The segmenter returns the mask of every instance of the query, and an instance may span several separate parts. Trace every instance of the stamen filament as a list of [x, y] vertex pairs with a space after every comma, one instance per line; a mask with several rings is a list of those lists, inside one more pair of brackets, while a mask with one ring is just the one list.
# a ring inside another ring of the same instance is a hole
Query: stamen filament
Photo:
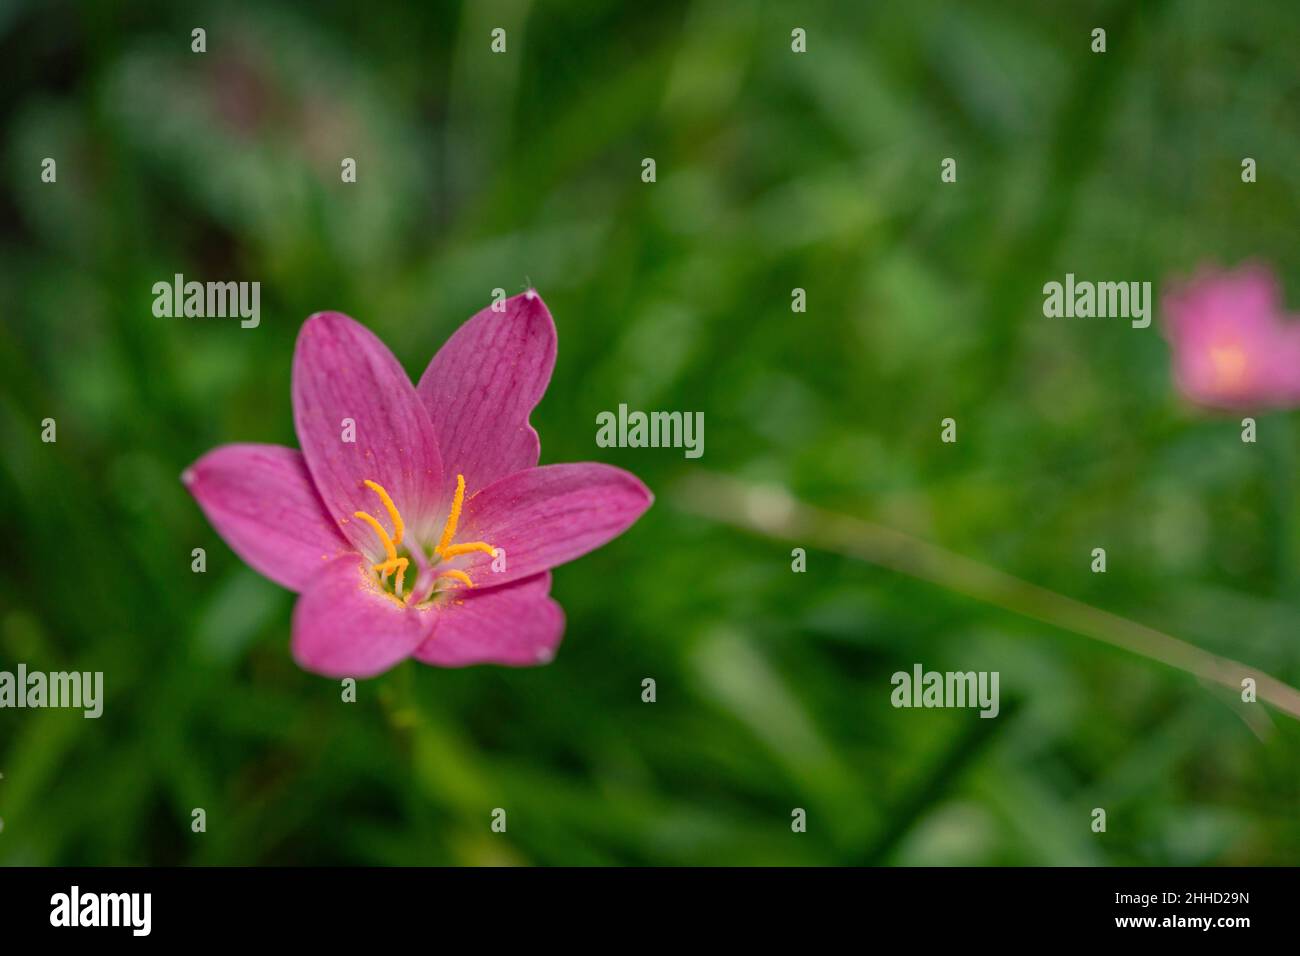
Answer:
[[385, 582], [389, 573], [396, 570], [397, 574], [395, 585], [395, 595], [400, 598], [402, 594], [405, 573], [410, 563], [408, 558], [402, 557], [396, 557], [378, 564], [372, 565], [372, 569], [381, 573]]

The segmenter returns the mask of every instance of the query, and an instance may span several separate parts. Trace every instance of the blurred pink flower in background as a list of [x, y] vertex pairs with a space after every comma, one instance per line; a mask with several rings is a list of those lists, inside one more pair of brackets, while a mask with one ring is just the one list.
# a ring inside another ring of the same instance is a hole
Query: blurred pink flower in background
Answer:
[[1253, 262], [1229, 271], [1204, 266], [1192, 279], [1171, 284], [1163, 297], [1163, 331], [1171, 347], [1174, 380], [1183, 395], [1197, 404], [1225, 409], [1250, 409], [1290, 407], [1300, 404], [1300, 322], [1285, 313], [1279, 283], [1270, 268]]

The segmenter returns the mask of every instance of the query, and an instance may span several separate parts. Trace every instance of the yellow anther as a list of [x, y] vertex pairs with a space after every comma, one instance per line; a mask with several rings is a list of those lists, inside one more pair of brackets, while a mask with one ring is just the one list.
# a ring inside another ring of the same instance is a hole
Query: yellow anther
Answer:
[[397, 574], [395, 585], [395, 594], [401, 598], [404, 581], [404, 576], [409, 565], [409, 559], [404, 557], [395, 557], [384, 562], [372, 566], [373, 570], [381, 572], [385, 580], [388, 574], [395, 570]]
[[462, 582], [468, 588], [472, 588], [474, 585], [469, 575], [462, 571], [458, 570], [448, 570], [437, 575], [435, 580], [446, 578], [452, 578]]
[[452, 545], [442, 549], [439, 553], [442, 558], [447, 560], [465, 554], [476, 552], [482, 552], [495, 557], [495, 548], [486, 542], [477, 541]]
[[396, 549], [393, 542], [384, 528], [373, 516], [361, 511], [356, 511], [353, 516], [367, 522], [378, 535], [384, 547], [388, 559], [391, 563], [397, 559]]
[[[459, 556], [479, 552], [495, 557], [496, 550], [491, 544], [481, 541], [468, 542], [459, 544], [452, 544], [456, 532], [464, 501], [465, 491], [465, 483], [463, 475], [458, 474], [455, 493], [446, 523], [438, 545], [433, 550], [440, 560], [450, 560]], [[441, 572], [435, 576], [435, 581], [446, 578], [461, 582], [467, 589], [474, 586], [472, 579], [466, 572], [454, 569]]]
[[465, 487], [463, 475], [458, 474], [456, 490], [450, 512], [439, 543], [435, 551], [442, 556], [451, 543], [455, 534], [463, 503]]
[[378, 495], [387, 510], [394, 527], [392, 542], [394, 546], [401, 545], [404, 532], [404, 524], [400, 514], [393, 501], [385, 489], [375, 481], [365, 480], [364, 484]]
[[354, 517], [363, 520], [375, 531], [385, 550], [386, 560], [378, 564], [372, 565], [372, 569], [381, 573], [382, 579], [386, 583], [390, 573], [396, 571], [395, 594], [400, 599], [403, 589], [405, 573], [410, 563], [409, 559], [397, 555], [397, 546], [401, 544], [405, 528], [401, 515], [391, 497], [381, 485], [371, 480], [364, 480], [364, 485], [377, 494], [388, 513], [394, 528], [392, 538], [378, 520], [368, 513], [360, 511], [354, 512]]

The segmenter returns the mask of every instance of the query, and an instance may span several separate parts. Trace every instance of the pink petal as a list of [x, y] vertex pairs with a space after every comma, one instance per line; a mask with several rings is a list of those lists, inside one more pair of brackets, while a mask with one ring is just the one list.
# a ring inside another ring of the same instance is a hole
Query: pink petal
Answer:
[[432, 632], [436, 615], [434, 608], [419, 609], [399, 602], [381, 589], [366, 560], [356, 554], [337, 558], [316, 574], [312, 584], [298, 599], [292, 619], [292, 649], [294, 658], [303, 669], [325, 676], [362, 678], [377, 675], [409, 657]]
[[[441, 487], [441, 460], [432, 424], [407, 375], [383, 343], [366, 328], [340, 313], [317, 313], [304, 323], [295, 348], [292, 387], [295, 425], [308, 468], [329, 514], [339, 523], [343, 533], [359, 550], [376, 559], [384, 553], [376, 533], [364, 522], [352, 516], [360, 510], [377, 518], [390, 534], [394, 531], [380, 498], [362, 482], [370, 479], [386, 489], [413, 534], [431, 535]], [[343, 441], [345, 418], [355, 422], [355, 443]]]
[[491, 663], [513, 666], [529, 666], [549, 662], [553, 657], [564, 631], [564, 614], [558, 603], [549, 597], [551, 578], [550, 573], [542, 573], [510, 584], [481, 591], [469, 590], [462, 599], [440, 607], [433, 634], [415, 652], [415, 658], [429, 665], [452, 667]]
[[327, 561], [352, 549], [327, 515], [299, 451], [275, 445], [233, 444], [221, 446], [203, 456], [182, 474], [182, 479], [215, 529], [239, 557], [264, 576], [291, 590], [300, 591], [325, 567]]
[[506, 571], [492, 572], [492, 557], [481, 553], [457, 557], [447, 566], [467, 569], [478, 587], [492, 587], [525, 578], [576, 558], [606, 543], [629, 528], [651, 504], [654, 496], [636, 476], [613, 466], [595, 463], [565, 463], [524, 470], [501, 479], [466, 500], [455, 541], [483, 541], [505, 551]]
[[431, 416], [445, 468], [443, 501], [449, 501], [454, 493], [457, 473], [463, 474], [470, 491], [482, 489], [499, 478], [538, 465], [540, 440], [527, 419], [548, 385], [556, 357], [556, 331], [551, 315], [539, 295], [532, 290], [504, 301], [504, 313], [485, 308], [462, 325], [432, 359], [419, 382], [418, 391]]
[[1191, 279], [1171, 282], [1162, 300], [1163, 323], [1167, 337], [1172, 339], [1197, 334], [1225, 323], [1244, 327], [1252, 333], [1265, 332], [1276, 328], [1281, 316], [1281, 287], [1274, 273], [1262, 263], [1245, 263], [1234, 270], [1226, 270], [1204, 265]]

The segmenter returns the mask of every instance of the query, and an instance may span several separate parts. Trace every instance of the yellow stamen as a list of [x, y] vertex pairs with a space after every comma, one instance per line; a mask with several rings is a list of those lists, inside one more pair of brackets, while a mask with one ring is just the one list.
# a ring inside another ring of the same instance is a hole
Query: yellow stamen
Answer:
[[387, 510], [394, 527], [392, 542], [394, 546], [401, 545], [404, 532], [404, 524], [400, 514], [393, 501], [385, 489], [375, 481], [365, 480], [364, 484], [378, 495]]
[[479, 541], [457, 544], [443, 548], [439, 553], [441, 557], [448, 560], [461, 555], [476, 552], [482, 552], [491, 556], [495, 556], [495, 549], [489, 543]]
[[389, 562], [395, 561], [397, 557], [396, 549], [393, 542], [384, 528], [373, 516], [361, 511], [356, 511], [353, 516], [367, 522], [378, 535], [384, 547]]
[[[386, 559], [372, 565], [372, 570], [378, 572], [386, 587], [390, 575], [396, 572], [395, 588], [391, 595], [400, 601], [403, 595], [405, 574], [410, 566], [410, 559], [398, 556], [397, 548], [402, 542], [405, 530], [403, 519], [391, 497], [383, 487], [376, 482], [367, 479], [362, 483], [378, 496], [386, 509], [393, 525], [392, 536], [375, 517], [363, 511], [354, 512], [354, 517], [364, 521], [374, 530], [384, 548]], [[465, 477], [458, 474], [454, 498], [439, 543], [433, 550], [440, 560], [447, 560], [473, 553], [484, 553], [495, 558], [497, 550], [487, 542], [477, 541], [453, 544], [465, 498]], [[459, 570], [448, 570], [435, 575], [435, 580], [448, 579], [458, 581], [466, 588], [474, 587], [473, 581], [466, 572]]]
[[472, 588], [474, 585], [468, 574], [459, 570], [448, 570], [437, 575], [435, 580], [445, 578], [452, 578], [462, 582], [468, 588]]
[[364, 479], [364, 485], [376, 493], [385, 507], [392, 522], [394, 531], [391, 537], [377, 519], [365, 512], [356, 511], [353, 516], [364, 521], [375, 531], [385, 550], [386, 560], [378, 564], [372, 565], [372, 569], [381, 573], [381, 580], [386, 584], [390, 574], [396, 570], [395, 594], [400, 600], [403, 590], [405, 573], [410, 563], [408, 558], [398, 557], [396, 547], [401, 544], [405, 531], [403, 519], [391, 497], [383, 487], [376, 482]]
[[[464, 476], [458, 473], [455, 493], [448, 517], [438, 544], [433, 550], [440, 560], [450, 560], [463, 555], [479, 552], [495, 557], [497, 551], [491, 544], [481, 541], [467, 542], [459, 544], [452, 544], [464, 504], [465, 490]], [[459, 570], [450, 570], [436, 575], [435, 581], [444, 578], [450, 578], [461, 582], [468, 588], [475, 586], [468, 574]]]
[[372, 569], [381, 572], [385, 581], [389, 573], [396, 571], [395, 594], [401, 598], [404, 581], [404, 576], [409, 565], [409, 559], [404, 557], [396, 557], [378, 564], [372, 565]]
[[435, 550], [439, 555], [443, 555], [444, 551], [450, 546], [455, 534], [463, 503], [465, 487], [463, 475], [458, 474], [456, 490], [450, 512], [438, 546]]

